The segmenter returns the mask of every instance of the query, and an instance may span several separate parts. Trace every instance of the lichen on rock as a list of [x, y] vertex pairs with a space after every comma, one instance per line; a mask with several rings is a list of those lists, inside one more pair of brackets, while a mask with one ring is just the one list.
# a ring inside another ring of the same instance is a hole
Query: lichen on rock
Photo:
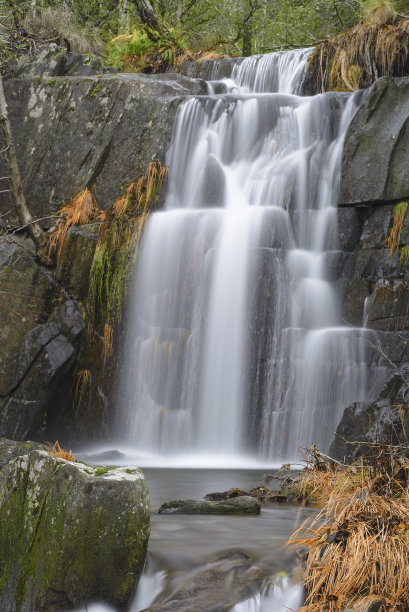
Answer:
[[[56, 612], [98, 600], [113, 604], [119, 609], [125, 609], [143, 569], [149, 536], [150, 508], [148, 489], [142, 473], [139, 469], [114, 468], [102, 473], [90, 466], [61, 459], [44, 450], [39, 450], [28, 445], [26, 453], [12, 458], [0, 472], [0, 609], [12, 612]], [[4, 458], [7, 447], [17, 446], [2, 440], [1, 453]]]

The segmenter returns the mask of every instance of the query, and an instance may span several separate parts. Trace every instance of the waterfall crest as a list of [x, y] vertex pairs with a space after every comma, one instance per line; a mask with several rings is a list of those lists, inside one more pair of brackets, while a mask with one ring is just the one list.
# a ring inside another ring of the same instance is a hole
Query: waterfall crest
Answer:
[[248, 58], [235, 68], [224, 93], [191, 98], [179, 107], [168, 158], [170, 177], [165, 209], [151, 215], [142, 240], [135, 280], [120, 404], [120, 435], [139, 450], [160, 454], [197, 453], [228, 456], [246, 452], [267, 461], [292, 459], [295, 445], [317, 444], [326, 450], [344, 409], [351, 402], [366, 399], [368, 393], [363, 345], [354, 331], [341, 323], [337, 298], [330, 279], [341, 253], [337, 249], [337, 197], [343, 138], [356, 107], [354, 94], [330, 93], [308, 98], [298, 96], [311, 50], [298, 50]]

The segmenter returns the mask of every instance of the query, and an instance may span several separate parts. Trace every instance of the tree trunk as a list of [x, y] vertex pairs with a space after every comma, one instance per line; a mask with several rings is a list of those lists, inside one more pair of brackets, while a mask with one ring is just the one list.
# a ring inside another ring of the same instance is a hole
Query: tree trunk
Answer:
[[10, 193], [17, 212], [20, 223], [22, 228], [26, 228], [36, 247], [37, 255], [42, 263], [49, 263], [49, 259], [46, 253], [47, 245], [47, 238], [45, 233], [39, 224], [35, 221], [30, 213], [26, 203], [21, 180], [10, 122], [8, 118], [7, 105], [5, 97], [2, 78], [0, 73], [0, 125], [2, 129], [4, 137], [5, 153], [10, 182]]
[[252, 52], [252, 19], [253, 18], [249, 17], [244, 20], [243, 25], [243, 43], [242, 52], [244, 57], [250, 56]]
[[156, 28], [158, 24], [157, 18], [154, 10], [149, 0], [134, 0], [134, 2], [140, 18], [143, 23], [152, 27]]
[[129, 24], [128, 13], [128, 0], [120, 0], [120, 7], [119, 24], [120, 34], [126, 33], [128, 29]]

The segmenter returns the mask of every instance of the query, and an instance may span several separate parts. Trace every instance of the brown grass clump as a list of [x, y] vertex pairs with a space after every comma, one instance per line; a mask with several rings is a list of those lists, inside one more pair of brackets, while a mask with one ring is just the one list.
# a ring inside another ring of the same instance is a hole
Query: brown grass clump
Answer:
[[75, 462], [76, 460], [75, 456], [73, 455], [71, 449], [70, 451], [66, 451], [62, 449], [60, 445], [58, 440], [53, 444], [49, 443], [51, 442], [47, 442], [43, 443], [47, 446], [48, 453], [49, 452], [60, 458], [64, 459], [68, 461]]
[[77, 404], [76, 417], [78, 414], [80, 405], [85, 394], [87, 390], [91, 388], [92, 381], [92, 377], [91, 373], [89, 369], [83, 369], [78, 372], [76, 385], [75, 388], [75, 397]]
[[388, 25], [392, 23], [396, 20], [397, 14], [394, 8], [393, 2], [386, 0], [377, 1], [375, 0], [369, 0], [366, 4], [364, 8], [364, 13], [365, 21], [379, 25]]
[[305, 92], [311, 94], [330, 90], [349, 91], [368, 87], [378, 78], [384, 76], [392, 76], [397, 77], [409, 75], [409, 19], [399, 16], [392, 21], [376, 21], [375, 16], [380, 14], [380, 10], [373, 7], [372, 18], [359, 24], [354, 28], [332, 39], [319, 44], [308, 63], [306, 80], [304, 84]]
[[306, 600], [301, 612], [333, 612], [376, 600], [382, 600], [382, 611], [404, 612], [409, 609], [409, 494], [408, 490], [409, 462], [392, 447], [374, 445], [364, 463], [351, 470], [338, 467], [332, 473], [320, 472], [306, 475], [312, 490], [318, 490], [320, 479], [322, 483], [321, 501], [327, 499], [324, 507], [314, 518], [306, 520], [290, 539], [290, 545], [307, 547], [304, 577]]
[[96, 219], [100, 212], [95, 199], [90, 190], [86, 188], [78, 193], [69, 203], [60, 209], [60, 218], [53, 233], [51, 233], [49, 240], [48, 251], [49, 257], [55, 257], [58, 264], [66, 241], [67, 235], [72, 227], [86, 224]]
[[387, 243], [389, 251], [389, 256], [392, 257], [395, 251], [399, 249], [401, 232], [408, 208], [409, 201], [403, 201], [395, 205], [393, 213], [393, 221], [392, 226], [387, 239]]

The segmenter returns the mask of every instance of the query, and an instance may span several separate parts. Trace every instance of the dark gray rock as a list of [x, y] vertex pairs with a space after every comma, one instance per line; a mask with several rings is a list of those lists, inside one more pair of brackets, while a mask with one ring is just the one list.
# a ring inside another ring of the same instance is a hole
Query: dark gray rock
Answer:
[[409, 78], [398, 78], [384, 77], [379, 79], [365, 93], [358, 110], [349, 127], [345, 142], [339, 201], [343, 204], [355, 204], [367, 202], [381, 202], [398, 200], [407, 198], [409, 194], [409, 167], [405, 158], [409, 144]]
[[408, 387], [403, 377], [407, 378], [409, 368], [405, 367], [400, 375], [395, 372], [390, 375], [389, 379], [383, 388], [377, 400], [373, 402], [362, 402], [354, 403], [345, 410], [341, 421], [338, 427], [332, 444], [329, 453], [333, 457], [342, 461], [353, 462], [360, 456], [368, 451], [368, 447], [357, 444], [349, 444], [349, 442], [384, 442], [394, 444], [407, 444], [409, 433], [409, 422]]
[[382, 279], [376, 282], [376, 283], [367, 305], [367, 311], [368, 327], [375, 329], [390, 330], [405, 330], [409, 329], [409, 280], [396, 280]]
[[54, 405], [55, 394], [64, 379], [68, 379], [78, 352], [80, 341], [85, 325], [82, 315], [77, 305], [58, 284], [52, 272], [37, 262], [31, 250], [31, 241], [14, 240], [10, 242], [3, 237], [0, 241], [0, 253], [2, 264], [0, 275], [0, 289], [4, 295], [0, 312], [1, 334], [0, 355], [0, 434], [10, 438], [23, 439], [28, 436], [38, 437], [45, 418], [62, 407]]
[[167, 502], [161, 505], [159, 509], [159, 513], [168, 514], [176, 514], [176, 513], [191, 514], [259, 514], [261, 507], [260, 503], [257, 499], [247, 496], [242, 496], [220, 501], [175, 500]]
[[171, 595], [148, 608], [143, 612], [169, 612], [175, 610], [179, 612], [227, 612], [236, 604], [252, 597], [259, 593], [264, 576], [262, 570], [253, 564], [248, 556], [241, 552], [231, 552], [193, 572], [189, 578]]
[[190, 77], [208, 80], [217, 80], [231, 77], [234, 67], [241, 64], [244, 58], [236, 57], [238, 58], [224, 58], [194, 62], [187, 62], [183, 63], [180, 69], [180, 74]]
[[359, 217], [355, 208], [339, 208], [338, 213], [338, 240], [339, 248], [343, 251], [352, 251], [358, 246], [361, 235], [361, 226]]
[[[0, 440], [0, 460], [9, 459], [0, 472], [0, 574], [2, 578], [0, 589], [0, 608], [9, 612], [55, 612], [85, 605], [96, 600], [102, 600], [124, 610], [127, 606], [144, 566], [149, 535], [150, 509], [148, 489], [142, 473], [138, 468], [96, 468], [61, 459], [44, 450], [31, 450], [32, 443], [18, 444]], [[19, 449], [23, 451], [21, 455], [15, 456]]]
[[[145, 172], [148, 164], [155, 157], [164, 160], [170, 141], [175, 113], [183, 97], [189, 94], [206, 93], [205, 82], [177, 75], [159, 75], [155, 77], [139, 74], [122, 74], [97, 77], [67, 77], [10, 79], [4, 83], [25, 195], [34, 217], [46, 217], [83, 188], [92, 186], [99, 206], [104, 209], [114, 202], [122, 193], [125, 186]], [[0, 215], [10, 211], [9, 223], [17, 222], [9, 196], [3, 193], [0, 202]], [[0, 175], [4, 176], [6, 172], [4, 159], [0, 159]]]
[[77, 299], [84, 302], [88, 296], [90, 275], [96, 245], [98, 237], [99, 224], [95, 223], [77, 227], [73, 227], [66, 238], [66, 243], [62, 252], [55, 271], [55, 276], [63, 285], [66, 290]]

